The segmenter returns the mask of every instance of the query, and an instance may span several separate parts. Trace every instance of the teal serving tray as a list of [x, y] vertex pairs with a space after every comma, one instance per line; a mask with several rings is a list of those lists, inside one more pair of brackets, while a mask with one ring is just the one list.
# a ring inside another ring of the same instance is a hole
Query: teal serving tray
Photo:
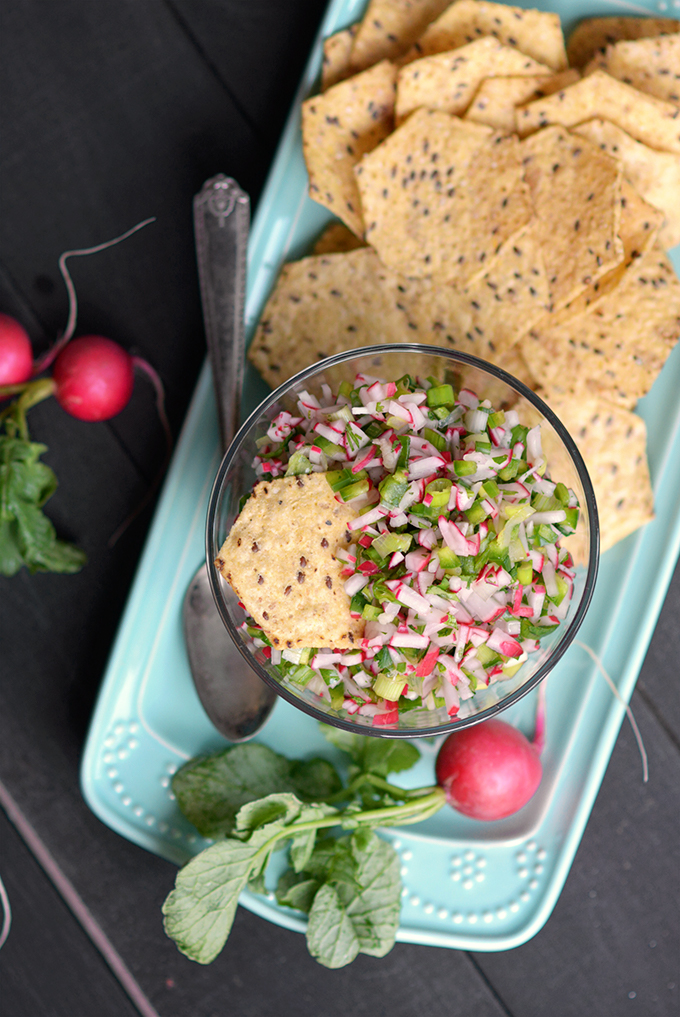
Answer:
[[[180, 865], [207, 844], [179, 812], [171, 791], [171, 776], [188, 758], [226, 745], [204, 714], [193, 686], [182, 635], [181, 614], [185, 590], [204, 554], [204, 528], [209, 492], [219, 464], [218, 427], [208, 366], [202, 371], [168, 476], [107, 668], [89, 732], [81, 770], [83, 796], [97, 816], [124, 837]], [[496, 823], [483, 823], [463, 817], [447, 808], [417, 827], [383, 831], [400, 855], [404, 890], [398, 941], [492, 952], [517, 947], [539, 931], [552, 911], [567, 876], [599, 788], [625, 712], [583, 648], [574, 643], [547, 679], [547, 738], [542, 785], [534, 799], [517, 815]], [[578, 637], [598, 654], [626, 703], [632, 694], [680, 550], [680, 350], [678, 346], [638, 411], [648, 426], [650, 468], [656, 503], [656, 519], [603, 555], [595, 595]], [[254, 220], [250, 244], [246, 319], [250, 337], [282, 262], [304, 255], [331, 216], [307, 197], [307, 178], [301, 151], [300, 102], [317, 85], [322, 55], [321, 39], [360, 18], [366, 0], [333, 0], [326, 14]], [[321, 754], [332, 760], [336, 755], [312, 719], [281, 699], [257, 739], [288, 756]], [[594, 15], [667, 12], [668, 3], [641, 5], [579, 0], [534, 5], [560, 13], [567, 34], [577, 19]], [[269, 921], [303, 932], [305, 916], [277, 905], [273, 893], [258, 895], [245, 891], [240, 903]], [[418, 740], [422, 761], [404, 777], [412, 786], [432, 783], [438, 741]], [[528, 696], [505, 715], [528, 734], [532, 731], [535, 702]], [[243, 413], [251, 411], [267, 391], [251, 369], [246, 375]], [[277, 855], [270, 866], [268, 885], [274, 886], [283, 858]], [[676, 272], [680, 269], [680, 248], [672, 252]]]

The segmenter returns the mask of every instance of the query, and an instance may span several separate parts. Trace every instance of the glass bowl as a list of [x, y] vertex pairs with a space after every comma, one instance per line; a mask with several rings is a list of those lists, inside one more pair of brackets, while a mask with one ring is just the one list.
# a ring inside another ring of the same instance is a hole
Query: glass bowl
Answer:
[[[581, 624], [593, 594], [598, 564], [599, 540], [597, 510], [591, 481], [574, 441], [549, 407], [521, 382], [494, 365], [459, 352], [417, 344], [396, 344], [361, 348], [328, 358], [298, 373], [267, 397], [243, 424], [222, 461], [210, 496], [206, 533], [207, 563], [212, 589], [221, 618], [243, 657], [264, 682], [290, 703], [321, 722], [355, 733], [392, 738], [430, 737], [448, 734], [501, 713], [537, 686], [567, 650]], [[235, 594], [213, 563], [239, 512], [242, 497], [249, 494], [258, 479], [252, 464], [259, 450], [255, 440], [265, 435], [270, 423], [283, 409], [294, 414], [299, 393], [304, 390], [318, 395], [325, 384], [335, 393], [342, 380], [352, 381], [359, 372], [392, 382], [406, 373], [454, 381], [454, 387], [465, 387], [491, 402], [495, 409], [515, 407], [524, 425], [540, 423], [543, 447], [552, 475], [577, 492], [581, 508], [579, 525], [570, 548], [577, 566], [573, 594], [566, 616], [557, 629], [541, 639], [539, 647], [512, 677], [501, 679], [461, 701], [459, 713], [452, 719], [443, 707], [432, 710], [420, 709], [403, 712], [393, 725], [373, 727], [372, 718], [333, 709], [329, 700], [307, 688], [299, 688], [282, 675], [261, 650], [254, 647], [240, 627], [247, 617]]]

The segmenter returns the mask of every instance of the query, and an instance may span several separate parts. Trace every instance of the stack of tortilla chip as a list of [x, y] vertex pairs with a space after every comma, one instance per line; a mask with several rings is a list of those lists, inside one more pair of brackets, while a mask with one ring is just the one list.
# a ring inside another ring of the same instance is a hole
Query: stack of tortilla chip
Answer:
[[632, 412], [638, 400], [648, 392], [680, 335], [680, 284], [664, 251], [680, 240], [680, 20], [647, 18], [597, 18], [580, 23], [566, 47], [557, 15], [479, 0], [370, 0], [363, 21], [326, 40], [321, 94], [303, 103], [303, 146], [310, 179], [310, 196], [338, 216], [319, 239], [311, 256], [285, 266], [262, 316], [248, 356], [273, 387], [315, 360], [348, 349], [381, 343], [419, 342], [467, 352], [505, 368], [548, 400], [579, 445], [596, 488], [604, 550], [653, 517], [653, 500], [646, 463], [644, 422]]

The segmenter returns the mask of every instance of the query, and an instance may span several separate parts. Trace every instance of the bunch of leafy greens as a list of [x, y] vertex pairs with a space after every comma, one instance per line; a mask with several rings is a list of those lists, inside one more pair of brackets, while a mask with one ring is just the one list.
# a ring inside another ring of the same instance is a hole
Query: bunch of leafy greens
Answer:
[[185, 955], [200, 963], [209, 963], [219, 954], [229, 934], [240, 894], [245, 887], [265, 893], [265, 870], [272, 852], [287, 845], [289, 865], [276, 887], [277, 902], [308, 914], [307, 941], [310, 954], [328, 968], [339, 968], [351, 962], [360, 953], [383, 957], [393, 946], [399, 921], [401, 893], [400, 866], [394, 847], [377, 835], [374, 828], [417, 822], [435, 813], [445, 802], [444, 790], [435, 786], [407, 790], [387, 782], [388, 775], [411, 768], [420, 755], [411, 743], [360, 736], [324, 727], [326, 738], [351, 757], [346, 782], [328, 760], [290, 761], [262, 744], [252, 743], [230, 747], [212, 756], [193, 759], [177, 772], [171, 784], [181, 810], [204, 837], [216, 840], [179, 870], [175, 887], [164, 902], [165, 930]]
[[[0, 573], [11, 577], [25, 565], [30, 572], [45, 571], [64, 573], [78, 572], [86, 562], [85, 554], [78, 548], [57, 538], [53, 524], [42, 511], [43, 506], [56, 490], [57, 482], [55, 474], [40, 458], [47, 450], [46, 445], [30, 441], [26, 418], [27, 410], [52, 392], [52, 381], [44, 378], [21, 388], [25, 389], [19, 397], [0, 412]], [[0, 394], [11, 394], [4, 389]]]

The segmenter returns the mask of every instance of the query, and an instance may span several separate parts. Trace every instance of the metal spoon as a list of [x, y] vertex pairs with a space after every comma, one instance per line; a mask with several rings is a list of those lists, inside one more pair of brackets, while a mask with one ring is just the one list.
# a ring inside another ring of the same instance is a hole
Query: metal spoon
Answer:
[[[222, 449], [226, 450], [238, 427], [244, 356], [244, 310], [247, 244], [249, 225], [249, 198], [232, 179], [220, 174], [206, 182], [194, 199], [194, 226], [201, 295], [208, 350], [214, 381]], [[186, 592], [183, 609], [184, 634], [194, 683], [203, 707], [214, 726], [231, 742], [244, 741], [254, 736], [270, 714], [277, 697], [247, 664], [235, 646], [220, 617], [210, 587], [206, 563], [196, 573]]]

